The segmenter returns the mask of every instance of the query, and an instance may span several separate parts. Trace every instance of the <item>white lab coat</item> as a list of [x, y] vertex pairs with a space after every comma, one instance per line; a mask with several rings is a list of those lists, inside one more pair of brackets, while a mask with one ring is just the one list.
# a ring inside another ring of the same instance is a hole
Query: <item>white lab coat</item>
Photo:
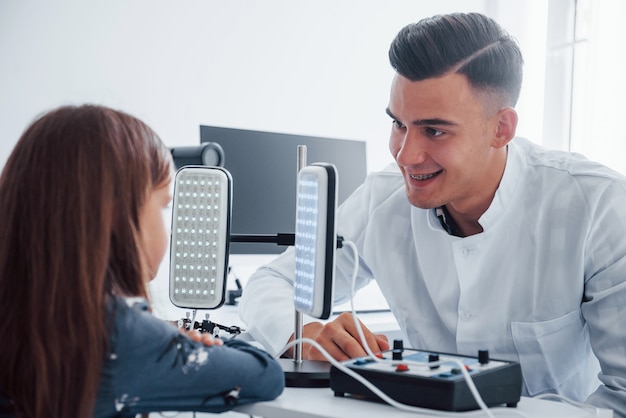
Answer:
[[[626, 178], [579, 155], [557, 151], [548, 151], [524, 139], [516, 138], [509, 145], [505, 172], [492, 204], [479, 220], [484, 232], [464, 238], [452, 236], [445, 232], [433, 210], [424, 210], [411, 206], [406, 197], [403, 178], [397, 169], [370, 174], [364, 183], [340, 208], [337, 215], [337, 234], [355, 243], [360, 255], [359, 287], [376, 280], [411, 347], [426, 350], [473, 355], [480, 349], [488, 349], [492, 357], [520, 362], [524, 378], [523, 393], [529, 396], [554, 391], [571, 399], [583, 401], [591, 394], [590, 403], [615, 409], [626, 417]], [[293, 332], [293, 253], [290, 249], [251, 276], [243, 293], [240, 312], [252, 335], [271, 352], [278, 353]], [[353, 257], [349, 247], [337, 250], [335, 289], [336, 301], [345, 301], [349, 294]]]

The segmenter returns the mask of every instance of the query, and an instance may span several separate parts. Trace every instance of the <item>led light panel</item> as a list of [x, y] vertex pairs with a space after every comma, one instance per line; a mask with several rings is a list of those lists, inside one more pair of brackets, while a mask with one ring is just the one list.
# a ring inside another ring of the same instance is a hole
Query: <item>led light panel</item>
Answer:
[[232, 184], [230, 173], [222, 168], [202, 166], [186, 166], [177, 171], [174, 183], [170, 259], [170, 300], [178, 307], [198, 309], [216, 309], [224, 303], [225, 298], [227, 271], [228, 264]]
[[317, 163], [301, 169], [298, 175], [296, 212], [295, 258], [296, 264], [294, 304], [298, 311], [320, 319], [327, 319], [332, 311], [332, 304], [334, 269], [334, 261], [336, 245], [335, 220], [335, 214], [337, 202], [337, 175], [336, 168], [331, 164]]

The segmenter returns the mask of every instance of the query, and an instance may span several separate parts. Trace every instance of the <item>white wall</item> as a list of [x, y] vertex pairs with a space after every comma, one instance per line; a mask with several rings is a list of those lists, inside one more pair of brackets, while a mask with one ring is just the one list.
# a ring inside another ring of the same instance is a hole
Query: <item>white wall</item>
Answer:
[[[501, 0], [447, 0], [431, 1], [409, 0], [327, 0], [305, 1], [281, 0], [188, 0], [181, 2], [158, 0], [118, 0], [96, 1], [72, 0], [0, 0], [0, 168], [25, 127], [41, 112], [63, 104], [97, 103], [125, 110], [149, 123], [169, 146], [199, 144], [199, 124], [364, 140], [368, 143], [368, 170], [378, 170], [392, 161], [386, 146], [390, 121], [385, 113], [392, 74], [386, 54], [392, 38], [406, 24], [434, 14], [458, 11], [478, 11], [494, 16], [519, 40], [527, 62], [523, 93], [518, 107], [521, 121], [519, 133], [536, 141], [541, 131], [545, 32], [541, 25], [545, 0], [528, 0], [519, 4]], [[167, 291], [166, 273], [160, 272], [155, 287]], [[252, 267], [246, 260], [242, 264], [244, 278]]]
[[518, 42], [524, 58], [524, 73], [521, 93], [516, 108], [519, 115], [519, 121], [517, 135], [525, 137], [534, 142], [546, 145], [543, 137], [544, 117], [544, 96], [546, 77], [546, 48], [549, 2], [554, 0], [527, 0], [521, 1], [487, 0], [487, 14], [500, 23]]
[[[456, 11], [479, 11], [493, 14], [523, 42], [527, 33], [537, 33], [541, 26], [535, 24], [532, 31], [520, 24], [528, 14], [520, 13], [521, 6], [490, 0], [448, 0], [433, 2], [410, 0], [330, 0], [308, 1], [276, 0], [188, 0], [184, 2], [157, 0], [110, 0], [104, 1], [58, 0], [54, 2], [31, 0], [2, 0], [0, 6], [0, 168], [23, 130], [39, 113], [62, 104], [92, 102], [123, 109], [143, 119], [157, 131], [168, 145], [196, 144], [199, 140], [199, 125], [203, 124], [364, 140], [368, 142], [368, 169], [375, 171], [391, 161], [387, 148], [389, 120], [385, 113], [392, 74], [387, 58], [388, 45], [401, 26], [432, 14]], [[541, 90], [542, 80], [529, 84], [527, 79], [524, 91]], [[522, 46], [528, 55], [541, 49]], [[542, 0], [532, 0], [524, 4], [541, 4]], [[541, 125], [533, 116], [533, 126]], [[526, 108], [536, 109], [536, 103]]]

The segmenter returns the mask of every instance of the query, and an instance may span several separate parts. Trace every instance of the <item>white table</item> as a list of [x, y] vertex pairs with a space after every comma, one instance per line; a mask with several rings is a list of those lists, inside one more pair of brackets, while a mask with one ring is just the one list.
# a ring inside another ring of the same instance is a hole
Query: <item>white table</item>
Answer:
[[[328, 388], [285, 388], [283, 394], [273, 401], [259, 403], [237, 407], [235, 411], [254, 416], [261, 416], [267, 418], [378, 418], [432, 417], [428, 410], [421, 414], [403, 411], [383, 403], [362, 400], [346, 397], [335, 397], [332, 391]], [[491, 408], [496, 418], [517, 418], [521, 417], [544, 418], [579, 418], [595, 416], [588, 412], [570, 405], [559, 402], [523, 397], [516, 408]], [[436, 411], [446, 417], [483, 417], [486, 415], [478, 411], [455, 413]], [[606, 418], [612, 417], [612, 411], [602, 409], [597, 417]]]

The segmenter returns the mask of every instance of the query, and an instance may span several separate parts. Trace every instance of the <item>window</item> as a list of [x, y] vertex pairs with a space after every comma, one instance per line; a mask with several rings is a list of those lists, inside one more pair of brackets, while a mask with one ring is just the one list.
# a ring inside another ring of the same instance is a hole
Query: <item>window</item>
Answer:
[[600, 162], [626, 175], [626, 131], [622, 128], [626, 112], [626, 85], [623, 80], [626, 69], [626, 3], [622, 0], [577, 0], [576, 4], [575, 39], [573, 59], [573, 69], [570, 150], [581, 153], [589, 158]]
[[626, 37], [626, 3], [622, 0], [551, 0], [549, 5], [544, 108], [544, 145], [550, 148], [562, 149], [580, 153], [591, 159], [604, 164], [626, 175], [626, 133], [618, 124], [625, 115], [626, 106], [621, 102], [626, 96], [626, 87], [621, 78], [626, 70], [626, 49], [623, 44]]

